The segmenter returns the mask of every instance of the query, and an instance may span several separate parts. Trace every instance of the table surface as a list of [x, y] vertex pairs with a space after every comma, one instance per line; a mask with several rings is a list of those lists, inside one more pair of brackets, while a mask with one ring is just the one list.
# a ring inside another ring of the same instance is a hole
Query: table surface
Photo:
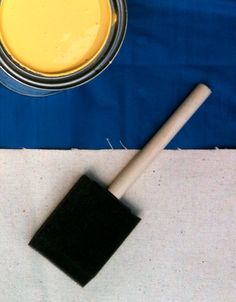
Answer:
[[231, 150], [199, 151], [163, 151], [159, 158], [147, 170], [125, 196], [123, 202], [129, 205], [143, 220], [97, 276], [83, 289], [44, 258], [31, 249], [27, 244], [35, 232], [75, 182], [85, 172], [107, 185], [136, 151], [82, 151], [78, 150], [64, 151], [0, 150], [0, 199], [0, 301], [13, 302], [79, 302], [174, 302], [200, 302], [234, 302], [236, 295], [236, 202], [236, 151]]

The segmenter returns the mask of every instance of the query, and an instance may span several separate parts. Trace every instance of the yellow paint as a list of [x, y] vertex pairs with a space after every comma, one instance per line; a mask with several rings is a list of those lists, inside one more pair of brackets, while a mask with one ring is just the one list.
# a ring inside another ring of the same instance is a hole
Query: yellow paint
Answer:
[[37, 73], [49, 76], [58, 76], [64, 74], [68, 74], [83, 68], [96, 58], [104, 46], [108, 39], [112, 24], [112, 10], [110, 0], [0, 0], [0, 40], [4, 47], [14, 60], [27, 69]]

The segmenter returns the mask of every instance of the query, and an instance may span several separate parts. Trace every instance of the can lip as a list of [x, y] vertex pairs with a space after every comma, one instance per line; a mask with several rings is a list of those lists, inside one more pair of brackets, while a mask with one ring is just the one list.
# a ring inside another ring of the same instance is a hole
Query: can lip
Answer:
[[70, 74], [57, 77], [48, 77], [29, 71], [15, 62], [5, 50], [1, 42], [0, 43], [0, 65], [6, 73], [17, 81], [23, 84], [37, 89], [62, 90], [72, 88], [86, 83], [93, 79], [106, 69], [111, 64], [121, 47], [124, 40], [127, 28], [128, 18], [128, 12], [126, 0], [110, 0], [113, 9], [117, 15], [117, 22], [113, 26], [111, 30], [110, 36], [104, 48], [97, 58], [82, 70]]

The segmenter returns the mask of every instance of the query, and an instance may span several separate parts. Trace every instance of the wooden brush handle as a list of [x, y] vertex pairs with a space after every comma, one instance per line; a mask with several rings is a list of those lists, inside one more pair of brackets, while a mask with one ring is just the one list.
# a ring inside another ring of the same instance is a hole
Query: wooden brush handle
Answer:
[[111, 193], [119, 199], [124, 195], [124, 194], [154, 159], [169, 143], [179, 131], [186, 123], [204, 102], [211, 94], [211, 90], [207, 86], [203, 84], [199, 84], [186, 99], [180, 106], [176, 111], [167, 121], [156, 134], [149, 142], [128, 164], [118, 175], [108, 189]]

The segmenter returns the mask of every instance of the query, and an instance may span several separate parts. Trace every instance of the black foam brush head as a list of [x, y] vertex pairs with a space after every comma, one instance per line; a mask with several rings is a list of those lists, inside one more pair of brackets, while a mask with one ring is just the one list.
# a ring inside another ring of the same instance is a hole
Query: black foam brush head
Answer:
[[76, 184], [37, 232], [29, 244], [33, 248], [47, 258], [82, 286], [84, 286], [94, 277], [122, 243], [139, 222], [140, 218], [132, 214], [130, 210], [108, 191], [97, 184], [86, 176], [82, 176]]

